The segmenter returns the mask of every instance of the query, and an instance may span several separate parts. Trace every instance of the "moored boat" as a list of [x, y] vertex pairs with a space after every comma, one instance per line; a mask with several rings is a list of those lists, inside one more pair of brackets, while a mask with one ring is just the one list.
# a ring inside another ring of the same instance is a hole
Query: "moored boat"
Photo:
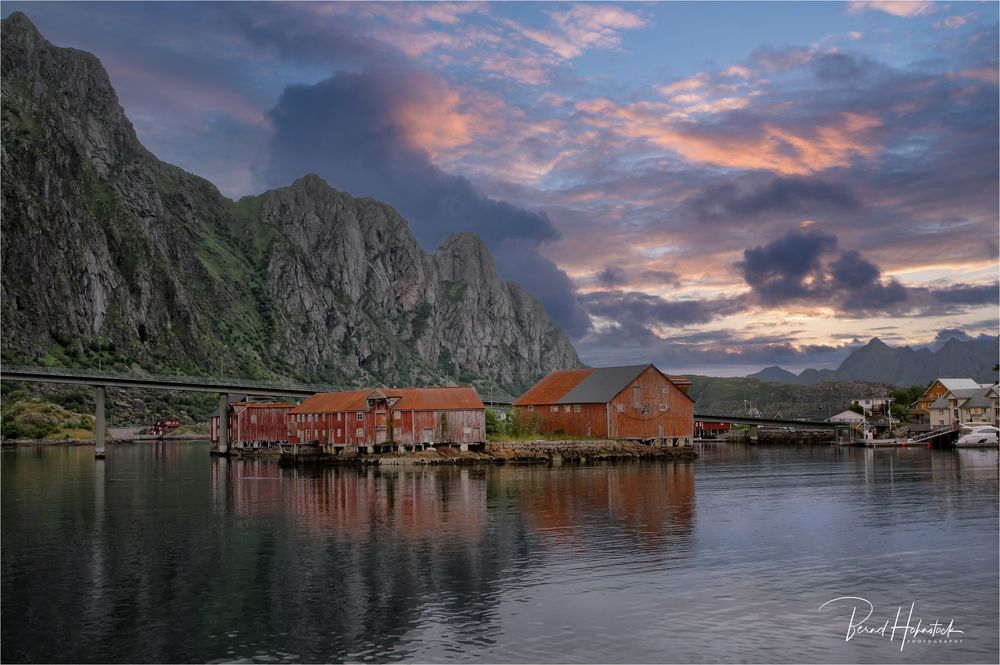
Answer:
[[1000, 429], [991, 425], [964, 425], [963, 423], [960, 436], [954, 446], [961, 448], [983, 448], [996, 447], [1000, 446]]

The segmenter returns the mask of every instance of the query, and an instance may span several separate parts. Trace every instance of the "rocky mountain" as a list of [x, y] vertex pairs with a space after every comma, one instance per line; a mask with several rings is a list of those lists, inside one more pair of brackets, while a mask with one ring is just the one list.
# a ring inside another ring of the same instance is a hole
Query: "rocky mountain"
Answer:
[[539, 302], [518, 286], [500, 279], [488, 249], [476, 235], [453, 235], [432, 255], [418, 244], [404, 220], [387, 204], [337, 191], [316, 176], [307, 176], [284, 188], [234, 202], [221, 195], [211, 183], [157, 159], [140, 144], [100, 62], [88, 53], [50, 45], [23, 14], [16, 12], [2, 22], [2, 353], [4, 361], [155, 371], [181, 371], [267, 378], [285, 377], [345, 384], [473, 381], [498, 384], [514, 392], [552, 369], [581, 366], [578, 356], [563, 332], [549, 319]]
[[754, 374], [748, 375], [747, 378], [765, 382], [790, 383], [798, 383], [798, 376], [778, 366], [770, 366]]
[[796, 375], [779, 367], [770, 367], [745, 377], [764, 381], [809, 385], [830, 381], [856, 380], [890, 384], [901, 386], [924, 385], [938, 377], [969, 377], [981, 382], [996, 381], [997, 375], [992, 368], [997, 364], [999, 339], [993, 338], [966, 340], [950, 339], [936, 352], [926, 348], [892, 347], [875, 337], [866, 345], [853, 351], [836, 370], [826, 369], [807, 369]]

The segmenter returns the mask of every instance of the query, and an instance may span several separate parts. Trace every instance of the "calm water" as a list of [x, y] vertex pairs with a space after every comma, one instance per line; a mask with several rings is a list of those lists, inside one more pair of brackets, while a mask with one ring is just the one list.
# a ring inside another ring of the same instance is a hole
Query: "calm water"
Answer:
[[[2, 451], [2, 570], [2, 661], [249, 661], [753, 662], [998, 662], [998, 459], [996, 451], [941, 452], [919, 449], [874, 452], [865, 449], [706, 447], [699, 462], [551, 468], [535, 466], [412, 470], [282, 470], [274, 464], [211, 459], [205, 442], [115, 446], [104, 462], [95, 462], [90, 448], [23, 449]], [[818, 607], [839, 596], [861, 596], [876, 605], [870, 624], [905, 618], [914, 602], [913, 621], [953, 620], [961, 643], [905, 643], [867, 634], [844, 641], [854, 601]]]

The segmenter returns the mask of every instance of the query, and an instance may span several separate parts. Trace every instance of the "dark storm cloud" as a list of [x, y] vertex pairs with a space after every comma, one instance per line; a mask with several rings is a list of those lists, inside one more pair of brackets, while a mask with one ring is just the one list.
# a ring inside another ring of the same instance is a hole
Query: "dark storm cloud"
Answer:
[[929, 316], [959, 311], [967, 307], [997, 303], [1000, 298], [1000, 285], [973, 285], [959, 284], [941, 288], [907, 287], [892, 279], [884, 279], [879, 268], [856, 251], [839, 249], [837, 236], [819, 231], [806, 232], [794, 230], [768, 243], [744, 250], [744, 260], [737, 265], [753, 294], [764, 304], [802, 303], [835, 307], [842, 315], [854, 318], [867, 315], [886, 314]]
[[744, 250], [744, 259], [738, 266], [746, 282], [765, 304], [779, 304], [789, 301], [819, 296], [823, 287], [822, 258], [837, 249], [837, 239], [834, 235], [818, 231], [805, 232], [794, 230], [771, 242]]
[[396, 119], [400, 109], [444, 92], [440, 81], [398, 62], [394, 67], [376, 67], [358, 72], [340, 72], [314, 85], [288, 87], [271, 113], [275, 130], [265, 171], [268, 182], [278, 187], [312, 171], [319, 174], [335, 187], [357, 196], [370, 196], [392, 204], [408, 220], [416, 237], [427, 247], [435, 247], [450, 234], [461, 231], [477, 232], [495, 253], [498, 269], [505, 278], [515, 280], [542, 301], [550, 315], [572, 336], [583, 334], [590, 325], [567, 275], [539, 253], [541, 243], [559, 238], [559, 233], [544, 212], [531, 211], [483, 195], [466, 178], [444, 172], [434, 164], [426, 150], [414, 144]]
[[607, 266], [596, 275], [593, 281], [605, 288], [616, 288], [635, 283], [647, 284], [668, 285], [676, 286], [680, 284], [680, 278], [678, 274], [672, 271], [656, 270], [649, 270], [629, 271], [617, 266]]
[[654, 295], [635, 291], [597, 291], [583, 294], [580, 299], [592, 314], [616, 321], [636, 321], [646, 324], [655, 324], [681, 327], [689, 325], [709, 322], [721, 316], [739, 311], [742, 306], [741, 300], [691, 300], [669, 301]]
[[499, 271], [508, 279], [518, 284], [543, 303], [547, 312], [571, 337], [576, 338], [586, 333], [590, 327], [590, 319], [579, 298], [574, 286], [568, 276], [551, 261], [539, 254], [537, 244], [530, 240], [505, 239], [495, 244], [492, 249]]
[[739, 220], [767, 213], [794, 213], [810, 216], [826, 211], [854, 211], [861, 205], [848, 186], [818, 178], [800, 177], [777, 177], [763, 185], [745, 190], [733, 182], [714, 183], [685, 200], [682, 207], [700, 220]]
[[426, 150], [411, 143], [393, 115], [402, 107], [425, 94], [434, 94], [435, 79], [401, 65], [397, 67], [338, 73], [316, 85], [287, 87], [271, 114], [275, 130], [270, 159], [265, 170], [268, 183], [278, 187], [310, 172], [318, 173], [334, 186], [357, 196], [371, 196], [393, 204], [411, 223], [415, 235], [427, 246], [437, 246], [445, 237], [457, 231], [476, 231], [490, 246], [503, 239], [557, 240], [559, 233], [544, 213], [528, 211], [482, 195], [466, 178], [446, 173], [433, 164]]
[[975, 305], [998, 304], [1000, 300], [1000, 284], [996, 283], [982, 286], [957, 285], [933, 291], [932, 295], [934, 299], [941, 303], [963, 305]]
[[596, 277], [596, 281], [602, 286], [608, 288], [612, 288], [624, 285], [628, 282], [624, 270], [620, 268], [612, 266], [606, 266]]

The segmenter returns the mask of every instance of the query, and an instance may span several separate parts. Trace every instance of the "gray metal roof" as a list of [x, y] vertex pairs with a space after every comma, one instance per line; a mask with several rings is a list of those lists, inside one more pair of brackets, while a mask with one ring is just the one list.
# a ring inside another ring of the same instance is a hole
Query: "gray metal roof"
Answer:
[[974, 389], [979, 388], [979, 384], [971, 379], [965, 378], [939, 378], [937, 379], [946, 389], [953, 391], [967, 389]]
[[596, 368], [577, 385], [558, 400], [558, 404], [589, 403], [605, 403], [609, 402], [651, 365], [644, 365], [601, 368]]
[[992, 406], [991, 400], [985, 395], [985, 389], [982, 393], [971, 397], [963, 403], [961, 405], [962, 408], [987, 408]]
[[949, 409], [950, 405], [947, 398], [949, 396], [946, 394], [938, 399], [929, 406], [929, 409], [933, 409], [937, 410], [944, 409]]

